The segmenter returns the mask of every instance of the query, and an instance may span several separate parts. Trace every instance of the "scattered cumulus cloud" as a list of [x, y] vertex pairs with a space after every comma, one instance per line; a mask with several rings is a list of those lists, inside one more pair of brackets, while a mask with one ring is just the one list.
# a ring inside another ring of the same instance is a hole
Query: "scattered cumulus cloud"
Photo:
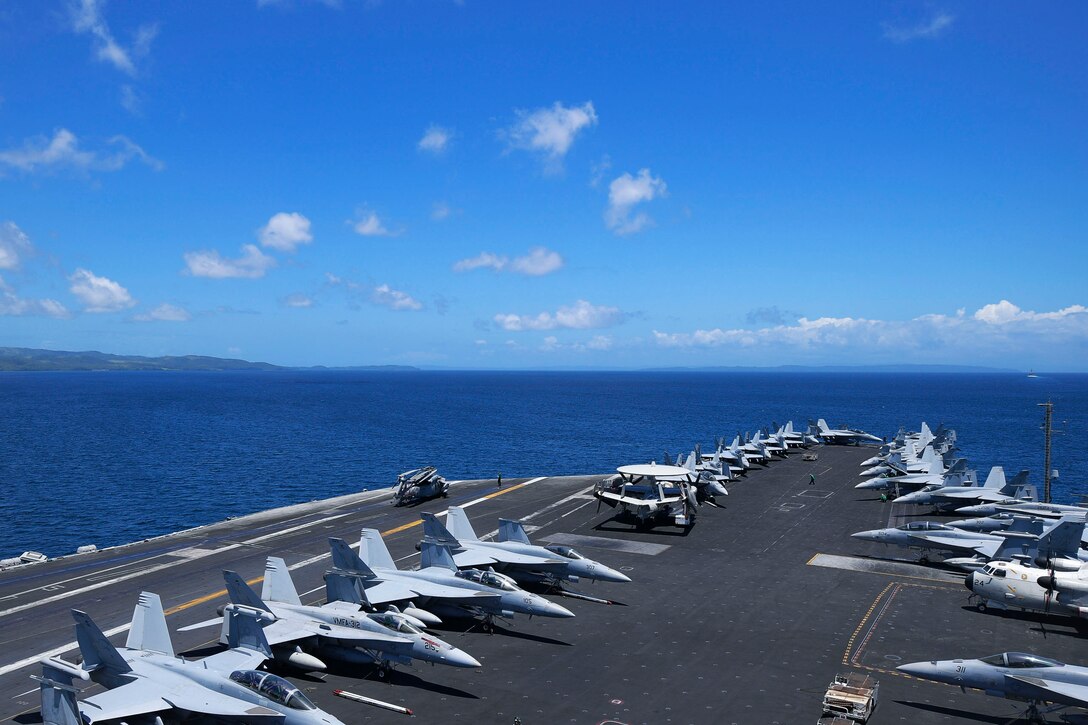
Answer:
[[580, 353], [608, 351], [613, 348], [614, 342], [612, 336], [602, 335], [596, 335], [587, 341], [563, 342], [556, 336], [550, 335], [543, 338], [539, 349], [544, 352], [555, 352], [560, 351]]
[[262, 246], [285, 252], [294, 252], [297, 246], [312, 243], [311, 221], [301, 214], [281, 212], [272, 216], [266, 225], [259, 230], [258, 236]]
[[782, 310], [777, 306], [755, 308], [751, 310], [746, 314], [746, 322], [751, 325], [780, 325], [797, 320], [801, 315], [797, 313]]
[[997, 353], [1029, 352], [1058, 343], [1088, 347], [1088, 307], [1076, 304], [1051, 312], [1026, 311], [1006, 300], [981, 306], [973, 315], [959, 309], [954, 315], [928, 314], [902, 321], [844, 317], [800, 318], [793, 322], [752, 329], [732, 328], [697, 329], [691, 332], [671, 332], [653, 331], [653, 338], [659, 346], [678, 348], [707, 348], [727, 346], [738, 348], [787, 348], [796, 350], [862, 353], [885, 351], [924, 360], [929, 353], [942, 360], [948, 359], [948, 352]]
[[61, 128], [56, 131], [52, 138], [37, 137], [26, 140], [21, 147], [0, 151], [0, 168], [7, 167], [29, 173], [68, 169], [82, 172], [97, 171], [111, 172], [120, 170], [132, 161], [139, 161], [157, 171], [163, 169], [163, 164], [149, 155], [139, 146], [126, 137], [119, 134], [107, 140], [107, 149], [97, 150], [86, 150], [81, 148], [78, 138], [68, 129]]
[[415, 299], [405, 292], [391, 288], [388, 284], [383, 284], [374, 288], [371, 297], [371, 301], [379, 305], [388, 307], [394, 310], [419, 310], [423, 307], [422, 303]]
[[163, 303], [153, 309], [145, 313], [134, 315], [133, 320], [141, 322], [152, 322], [156, 321], [177, 322], [185, 322], [191, 319], [192, 315], [184, 308], [167, 303]]
[[629, 316], [615, 307], [594, 305], [584, 300], [578, 300], [573, 305], [560, 307], [555, 313], [543, 312], [534, 315], [496, 314], [493, 318], [494, 324], [505, 331], [550, 330], [563, 328], [570, 329], [593, 329], [611, 327], [622, 323]]
[[441, 155], [448, 147], [453, 135], [453, 131], [437, 125], [431, 125], [426, 131], [423, 136], [418, 142], [417, 147], [419, 151], [431, 153], [437, 155]]
[[85, 312], [99, 313], [114, 312], [133, 307], [137, 303], [131, 296], [128, 290], [115, 281], [105, 277], [98, 276], [83, 268], [78, 268], [68, 279], [70, 283], [69, 291], [83, 303]]
[[257, 245], [247, 244], [242, 247], [242, 256], [235, 259], [225, 259], [215, 250], [208, 250], [184, 253], [184, 257], [187, 267], [186, 271], [193, 276], [219, 279], [228, 278], [259, 278], [264, 276], [268, 270], [276, 265], [276, 259], [261, 252]]
[[12, 221], [5, 221], [0, 224], [0, 269], [17, 269], [20, 265], [21, 259], [32, 253], [33, 247], [28, 236]]
[[662, 178], [653, 176], [648, 168], [642, 168], [636, 177], [627, 172], [612, 181], [609, 187], [609, 202], [604, 216], [607, 227], [619, 236], [637, 232], [652, 223], [652, 219], [644, 212], [633, 213], [636, 206], [666, 195], [667, 187]]
[[934, 39], [945, 33], [953, 24], [955, 17], [947, 12], [939, 11], [929, 19], [912, 25], [900, 25], [888, 22], [882, 23], [883, 33], [884, 38], [896, 43], [905, 43], [920, 39]]
[[361, 213], [361, 218], [353, 223], [353, 228], [356, 233], [363, 236], [396, 236], [400, 232], [389, 230], [374, 211]]
[[104, 0], [81, 0], [71, 5], [71, 30], [78, 34], [86, 34], [92, 36], [96, 59], [114, 66], [118, 70], [130, 76], [137, 76], [136, 61], [141, 60], [148, 55], [152, 43], [158, 32], [158, 26], [154, 24], [141, 25], [135, 32], [132, 41], [127, 48], [116, 40], [103, 16]]
[[314, 304], [314, 300], [309, 296], [299, 293], [295, 293], [284, 298], [283, 302], [286, 306], [294, 308], [311, 308]]
[[546, 161], [546, 169], [554, 171], [561, 168], [561, 161], [570, 149], [579, 133], [585, 129], [597, 125], [598, 119], [592, 102], [588, 101], [580, 106], [567, 107], [558, 101], [550, 107], [544, 107], [532, 110], [516, 110], [517, 121], [502, 133], [510, 149], [519, 149], [541, 154]]
[[66, 307], [58, 301], [51, 299], [28, 299], [20, 297], [0, 276], [0, 316], [21, 316], [28, 315], [47, 316], [57, 318], [66, 318], [71, 316]]
[[562, 256], [555, 252], [542, 247], [534, 247], [526, 255], [513, 258], [488, 252], [483, 252], [475, 257], [463, 259], [455, 263], [452, 269], [456, 272], [463, 272], [486, 268], [499, 272], [508, 271], [531, 276], [539, 276], [546, 275], [561, 269], [564, 263]]

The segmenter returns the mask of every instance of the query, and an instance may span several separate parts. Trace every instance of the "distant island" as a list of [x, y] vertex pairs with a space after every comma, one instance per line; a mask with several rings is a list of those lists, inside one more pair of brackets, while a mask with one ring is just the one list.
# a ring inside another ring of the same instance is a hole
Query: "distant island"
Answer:
[[[0, 347], [0, 372], [25, 371], [247, 371], [283, 371], [300, 369], [260, 362], [196, 355], [149, 357], [111, 354], [94, 351], [81, 351], [77, 352], [24, 348]], [[321, 366], [301, 369], [343, 370], [374, 370], [397, 371], [418, 370], [412, 366], [383, 365], [375, 366], [338, 367], [334, 368]]]
[[1015, 369], [978, 366], [935, 364], [889, 364], [885, 365], [828, 365], [818, 366], [788, 365], [761, 367], [747, 366], [662, 367], [646, 369], [653, 372], [771, 372], [794, 373], [803, 372], [840, 373], [1023, 373], [1024, 371]]

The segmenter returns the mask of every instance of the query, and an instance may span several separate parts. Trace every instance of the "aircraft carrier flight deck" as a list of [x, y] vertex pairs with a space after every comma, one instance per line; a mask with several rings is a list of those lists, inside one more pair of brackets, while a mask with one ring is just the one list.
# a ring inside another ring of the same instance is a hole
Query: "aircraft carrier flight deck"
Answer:
[[474, 623], [445, 623], [435, 633], [483, 663], [474, 670], [416, 664], [396, 669], [383, 681], [369, 665], [306, 675], [271, 665], [344, 723], [395, 722], [406, 717], [338, 697], [332, 691], [340, 689], [410, 708], [419, 723], [657, 723], [817, 723], [824, 691], [836, 673], [852, 671], [874, 676], [880, 683], [880, 701], [869, 723], [1003, 723], [1015, 721], [1026, 705], [913, 678], [895, 671], [896, 664], [1022, 650], [1077, 664], [1085, 662], [1082, 636], [1068, 619], [992, 610], [982, 613], [969, 604], [963, 574], [917, 563], [915, 554], [850, 538], [850, 533], [934, 516], [853, 488], [871, 448], [820, 446], [816, 462], [795, 454], [729, 484], [720, 509], [704, 504], [690, 533], [667, 525], [643, 532], [618, 521], [591, 496], [594, 484], [606, 475], [539, 478], [454, 482], [447, 498], [394, 508], [389, 488], [274, 510], [121, 547], [0, 572], [0, 723], [40, 723], [38, 685], [30, 679], [46, 654], [76, 661], [71, 608], [84, 610], [120, 645], [140, 590], [160, 594], [177, 652], [193, 657], [219, 651], [217, 627], [178, 633], [178, 628], [211, 618], [227, 600], [221, 571], [230, 568], [252, 583], [262, 576], [267, 555], [286, 559], [305, 603], [324, 603], [323, 574], [330, 565], [327, 537], [358, 541], [361, 527], [379, 528], [401, 569], [419, 565], [420, 513], [462, 504], [480, 534], [496, 530], [499, 517], [524, 520], [534, 543], [566, 543], [631, 577], [632, 583], [578, 582], [565, 588], [616, 602], [612, 605], [547, 594], [577, 615], [572, 619], [526, 618], [498, 621], [494, 635]]

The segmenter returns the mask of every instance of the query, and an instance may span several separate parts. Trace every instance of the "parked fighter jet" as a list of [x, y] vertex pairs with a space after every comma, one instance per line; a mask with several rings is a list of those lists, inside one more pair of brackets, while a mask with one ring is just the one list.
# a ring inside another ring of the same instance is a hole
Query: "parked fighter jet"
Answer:
[[1088, 508], [1081, 506], [1054, 504], [1035, 501], [1027, 501], [1006, 499], [1004, 500], [963, 507], [955, 509], [955, 513], [973, 516], [991, 516], [1002, 512], [1023, 514], [1047, 518], [1058, 518], [1068, 514], [1075, 514], [1084, 515], [1088, 514]]
[[[821, 439], [825, 444], [854, 445], [884, 443], [881, 438], [872, 434], [857, 429], [830, 429], [825, 420], [821, 417], [815, 424], [813, 434]], [[810, 421], [810, 428], [814, 425]]]
[[682, 461], [678, 461], [678, 465], [693, 473], [693, 484], [696, 490], [697, 500], [714, 502], [717, 495], [728, 495], [728, 491], [721, 482], [731, 480], [731, 474], [727, 465], [716, 454], [712, 460], [702, 459], [697, 443], [695, 450], [691, 452], [687, 458]]
[[[145, 592], [139, 596], [125, 648], [115, 648], [86, 613], [72, 609], [83, 665], [76, 665], [54, 657], [42, 660], [43, 675], [33, 678], [40, 682], [43, 721], [49, 725], [90, 725], [107, 722], [163, 722], [163, 716], [204, 717], [220, 722], [281, 723], [288, 725], [342, 725], [340, 720], [319, 709], [299, 690], [281, 677], [255, 669], [273, 655], [253, 612], [229, 613], [230, 649], [193, 662], [175, 656], [159, 596]], [[76, 702], [74, 680], [92, 680], [108, 690]]]
[[522, 582], [556, 584], [561, 580], [576, 582], [581, 578], [616, 582], [631, 582], [629, 577], [597, 562], [582, 556], [568, 546], [532, 546], [521, 522], [500, 518], [497, 541], [484, 541], [479, 539], [471, 524], [465, 511], [461, 507], [451, 506], [448, 510], [446, 527], [432, 514], [422, 513], [425, 536], [440, 544], [448, 546], [458, 567], [493, 567]]
[[540, 616], [567, 618], [575, 616], [569, 610], [540, 596], [523, 590], [509, 577], [495, 572], [474, 570], [459, 572], [448, 548], [425, 541], [421, 546], [423, 556], [421, 569], [414, 571], [398, 571], [379, 531], [372, 529], [363, 529], [358, 556], [341, 539], [329, 539], [336, 569], [358, 574], [368, 599], [373, 603], [417, 601], [424, 609], [442, 617], [472, 617], [481, 619], [489, 630], [495, 616], [510, 618], [516, 613]]
[[1035, 722], [1042, 717], [1039, 704], [1056, 703], [1063, 706], [1088, 707], [1088, 668], [1065, 664], [1055, 660], [1027, 653], [1007, 652], [978, 659], [961, 659], [912, 663], [899, 666], [897, 670], [916, 677], [954, 685], [958, 687], [983, 690], [986, 694], [1030, 702], [1027, 715]]
[[668, 523], [690, 529], [694, 524], [697, 505], [696, 495], [693, 485], [694, 475], [685, 468], [651, 463], [647, 465], [634, 465], [618, 467], [617, 474], [599, 482], [593, 494], [602, 503], [619, 510], [616, 518], [634, 523], [637, 528], [644, 529], [659, 523]]
[[[1017, 515], [1008, 530], [996, 532], [1005, 538], [1003, 542], [985, 544], [975, 547], [974, 554], [964, 558], [949, 558], [943, 563], [970, 571], [977, 570], [988, 561], [1010, 560], [1053, 570], [1070, 571], [1079, 569], [1088, 559], [1088, 553], [1081, 550], [1080, 541], [1084, 534], [1085, 525], [1083, 519], [1066, 519], [1055, 521]], [[1026, 530], [1033, 533], [1040, 524], [1043, 528], [1038, 536], [1022, 535], [1009, 535], [1009, 531]]]
[[1034, 535], [1026, 534], [1024, 530], [1034, 528], [1036, 533], [1041, 532], [1043, 523], [1039, 520], [1027, 519], [1018, 526], [1011, 527], [999, 535], [964, 531], [939, 523], [928, 521], [914, 521], [896, 528], [888, 528], [858, 532], [850, 535], [854, 538], [912, 549], [917, 549], [923, 551], [922, 560], [928, 560], [928, 551], [949, 552], [971, 556], [978, 554], [980, 548], [989, 544], [1000, 545], [1007, 537], [1020, 536], [1029, 536], [1034, 539]]
[[947, 486], [975, 486], [975, 471], [967, 469], [967, 459], [955, 459], [945, 471], [925, 474], [909, 474], [898, 476], [880, 476], [869, 479], [855, 485], [855, 489], [882, 490], [896, 491], [900, 494], [922, 489], [928, 486], [942, 487]]
[[449, 485], [443, 477], [437, 474], [437, 469], [431, 466], [421, 468], [408, 471], [399, 474], [397, 483], [393, 486], [396, 490], [393, 496], [395, 505], [399, 506], [415, 503], [440, 496], [444, 497], [448, 495]]
[[[247, 609], [261, 616], [265, 634], [276, 658], [306, 669], [326, 669], [319, 657], [335, 659], [353, 664], [377, 664], [379, 677], [384, 677], [397, 664], [409, 665], [415, 660], [458, 667], [479, 667], [480, 663], [469, 655], [436, 637], [423, 632], [403, 615], [388, 612], [367, 614], [351, 603], [334, 601], [321, 606], [308, 606], [302, 604], [286, 564], [282, 558], [268, 557], [262, 595], [258, 596], [237, 573], [225, 571], [224, 576], [231, 602], [227, 609]], [[301, 653], [308, 659], [299, 662]]]
[[932, 505], [939, 509], [954, 509], [966, 504], [1012, 499], [1035, 498], [1035, 488], [1027, 483], [1029, 471], [1023, 469], [1010, 481], [1006, 482], [1002, 466], [993, 466], [982, 486], [951, 486], [927, 487], [915, 492], [897, 498], [895, 503], [902, 503], [920, 505]]

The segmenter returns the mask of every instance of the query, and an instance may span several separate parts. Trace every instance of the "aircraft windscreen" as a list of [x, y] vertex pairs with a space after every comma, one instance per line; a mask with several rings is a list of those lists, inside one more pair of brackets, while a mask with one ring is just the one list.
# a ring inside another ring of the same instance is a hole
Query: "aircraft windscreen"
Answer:
[[508, 591], [514, 591], [516, 588], [511, 580], [503, 575], [492, 572], [487, 572], [483, 574], [482, 583], [491, 587]]
[[546, 547], [550, 551], [569, 559], [576, 560], [584, 558], [577, 552], [573, 549], [569, 547], [557, 545], [551, 545]]
[[1013, 652], [1006, 653], [1009, 668], [1037, 668], [1063, 666], [1063, 663], [1047, 658], [1025, 653]]

